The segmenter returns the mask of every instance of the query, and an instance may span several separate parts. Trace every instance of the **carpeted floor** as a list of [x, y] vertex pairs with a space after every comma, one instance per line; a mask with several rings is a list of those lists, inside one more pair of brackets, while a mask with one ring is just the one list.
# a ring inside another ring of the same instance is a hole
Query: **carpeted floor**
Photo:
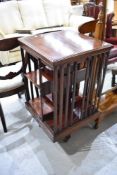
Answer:
[[99, 129], [95, 130], [88, 127], [82, 128], [80, 130], [73, 134], [69, 141], [66, 143], [53, 143], [44, 132], [32, 118], [25, 108], [24, 103], [24, 99], [19, 100], [17, 96], [13, 97], [2, 99], [2, 103], [5, 114], [8, 129], [8, 133], [4, 134], [2, 128], [0, 121], [0, 175], [117, 175], [117, 110], [105, 118], [105, 119], [100, 125]]

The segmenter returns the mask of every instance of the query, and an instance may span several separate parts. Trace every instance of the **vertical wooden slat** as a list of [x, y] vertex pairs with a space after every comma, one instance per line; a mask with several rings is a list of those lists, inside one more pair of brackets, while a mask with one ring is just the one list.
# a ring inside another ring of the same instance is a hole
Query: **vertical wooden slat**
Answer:
[[[85, 118], [88, 117], [89, 108], [90, 108], [92, 104], [91, 103], [90, 94], [93, 93], [93, 89], [92, 89], [91, 88], [93, 81], [94, 81], [93, 76], [95, 76], [94, 72], [96, 71], [93, 69], [93, 66], [95, 63], [94, 57], [91, 57], [90, 64], [90, 69], [89, 67], [90, 70], [88, 76], [90, 77], [86, 80], [88, 80], [87, 85], [86, 99], [85, 108], [84, 116]], [[92, 91], [91, 93], [91, 89]]]
[[95, 80], [96, 87], [95, 92], [93, 95], [94, 104], [95, 110], [94, 108], [93, 111], [94, 113], [96, 108], [97, 110], [98, 108], [98, 106], [97, 105], [99, 100], [98, 96], [99, 98], [98, 94], [100, 83], [99, 79], [100, 81], [102, 78], [101, 71], [103, 62], [101, 58], [100, 60], [100, 55], [101, 54], [97, 55], [97, 67], [96, 65], [97, 68]]
[[74, 70], [72, 82], [73, 89], [72, 96], [71, 110], [70, 119], [70, 123], [72, 126], [73, 120], [73, 112], [75, 101], [76, 85], [77, 71], [77, 66], [78, 66], [76, 62], [74, 64]]
[[71, 67], [68, 63], [67, 67], [67, 71], [66, 80], [66, 92], [65, 105], [65, 126], [64, 124], [65, 127], [68, 126], [68, 113], [70, 98], [70, 69]]
[[90, 75], [91, 67], [92, 62], [91, 61], [92, 58], [87, 58], [86, 65], [86, 72], [84, 86], [83, 94], [83, 98], [81, 110], [81, 119], [85, 118], [86, 112], [85, 113], [84, 109], [87, 110], [86, 107], [86, 99], [87, 95], [88, 83]]
[[[101, 61], [100, 68], [99, 67], [100, 71], [99, 73], [100, 73], [98, 77], [99, 77], [99, 79], [98, 82], [99, 80], [98, 93], [101, 94], [101, 93], [104, 81], [106, 71], [108, 59], [107, 58], [109, 53], [104, 54], [104, 53], [100, 55], [100, 63]], [[102, 61], [103, 58], [103, 63]]]
[[55, 67], [53, 73], [53, 87], [54, 85], [53, 89], [53, 93], [54, 107], [54, 133], [56, 133], [58, 129], [57, 121], [58, 117], [58, 71], [59, 67]]
[[98, 60], [97, 56], [94, 56], [92, 57], [93, 61], [92, 59], [91, 73], [91, 78], [90, 82], [91, 80], [91, 85], [90, 90], [89, 97], [92, 102], [93, 98], [95, 91], [94, 93], [95, 89], [95, 86], [97, 78], [97, 73], [99, 65], [98, 67], [98, 62], [97, 58]]
[[62, 121], [63, 117], [63, 101], [64, 87], [64, 66], [65, 65], [61, 66], [59, 72], [60, 70], [60, 80], [59, 84], [60, 82], [60, 87], [59, 100], [59, 129], [62, 130], [63, 124], [63, 119]]
[[100, 99], [101, 97], [101, 93], [103, 86], [106, 72], [108, 59], [107, 60], [109, 53], [108, 51], [107, 53], [105, 53], [101, 54], [101, 60], [103, 57], [103, 61], [102, 66], [100, 69], [101, 75], [99, 81], [98, 93], [99, 99], [98, 97], [98, 102], [97, 106], [99, 106]]
[[97, 96], [97, 91], [96, 84], [98, 83], [97, 80], [97, 76], [99, 65], [98, 66], [99, 60], [97, 59], [99, 59], [97, 55], [96, 55], [92, 57], [92, 61], [91, 72], [90, 85], [88, 93], [89, 95], [88, 94], [89, 98], [89, 102], [88, 100], [89, 106], [91, 106], [88, 111], [88, 115], [89, 115], [93, 114], [95, 109], [96, 109], [97, 98], [96, 94]]
[[39, 76], [40, 90], [40, 98], [41, 112], [41, 118], [43, 121], [43, 103], [42, 99], [43, 101], [42, 96], [42, 80], [41, 67], [41, 62], [39, 58], [38, 60], [38, 64], [39, 72]]

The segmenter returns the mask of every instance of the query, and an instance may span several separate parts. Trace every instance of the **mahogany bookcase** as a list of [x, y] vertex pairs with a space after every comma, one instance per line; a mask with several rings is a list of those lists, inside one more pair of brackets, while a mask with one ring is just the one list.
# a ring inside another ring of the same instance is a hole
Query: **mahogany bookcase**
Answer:
[[23, 67], [24, 80], [26, 89], [26, 108], [30, 111], [33, 116], [48, 135], [54, 142], [63, 139], [79, 128], [85, 126], [91, 121], [98, 121], [100, 117], [100, 112], [98, 111], [101, 94], [102, 89], [105, 75], [108, 56], [109, 52], [112, 47], [112, 45], [104, 42], [78, 33], [73, 31], [67, 30], [58, 31], [20, 38], [19, 40], [21, 48]]

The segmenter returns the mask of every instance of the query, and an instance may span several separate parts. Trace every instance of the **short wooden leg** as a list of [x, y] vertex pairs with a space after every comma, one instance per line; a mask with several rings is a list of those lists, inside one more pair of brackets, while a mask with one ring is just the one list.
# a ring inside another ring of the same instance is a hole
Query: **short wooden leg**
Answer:
[[3, 127], [4, 132], [7, 132], [7, 129], [4, 115], [1, 104], [0, 105], [0, 116]]
[[69, 135], [65, 136], [65, 138], [61, 141], [66, 142], [70, 139], [71, 135]]
[[99, 118], [95, 120], [94, 129], [98, 129], [99, 125], [99, 120], [100, 122]]

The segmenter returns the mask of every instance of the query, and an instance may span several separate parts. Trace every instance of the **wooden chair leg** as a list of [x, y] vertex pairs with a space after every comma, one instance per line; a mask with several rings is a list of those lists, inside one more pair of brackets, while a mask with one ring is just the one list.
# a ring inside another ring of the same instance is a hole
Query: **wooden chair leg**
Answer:
[[117, 85], [116, 80], [117, 70], [115, 69], [116, 70], [112, 70], [112, 82], [111, 83], [112, 87], [116, 86]]
[[7, 132], [7, 129], [4, 115], [1, 104], [0, 105], [0, 116], [3, 127], [4, 132]]

